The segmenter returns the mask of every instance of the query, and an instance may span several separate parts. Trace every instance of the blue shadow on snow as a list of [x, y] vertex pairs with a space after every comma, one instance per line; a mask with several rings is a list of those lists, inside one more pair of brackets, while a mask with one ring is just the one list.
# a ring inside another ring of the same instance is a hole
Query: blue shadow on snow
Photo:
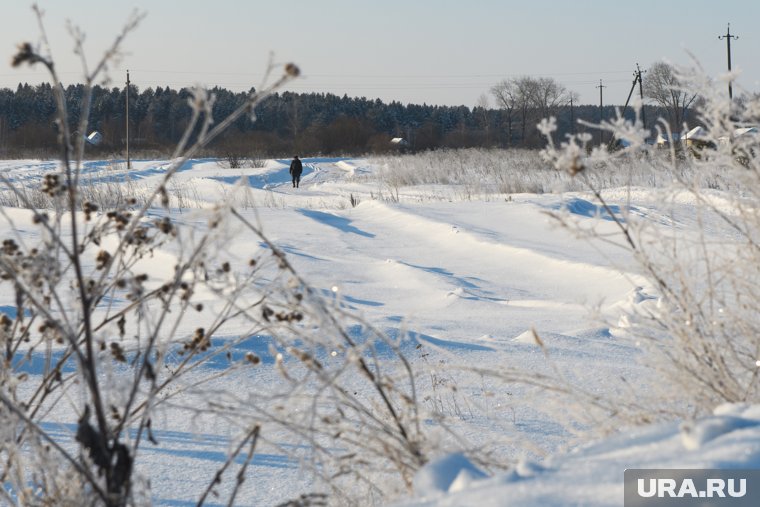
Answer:
[[611, 221], [616, 219], [621, 222], [625, 222], [622, 213], [623, 209], [617, 205], [607, 205], [613, 216], [609, 213], [605, 207], [596, 205], [589, 201], [578, 198], [573, 198], [563, 203], [555, 206], [551, 208], [560, 210], [564, 209], [573, 214], [593, 218], [599, 218]]
[[[284, 349], [277, 346], [272, 338], [268, 336], [254, 335], [243, 340], [225, 350], [222, 348], [229, 344], [229, 338], [211, 338], [211, 346], [207, 351], [196, 353], [190, 363], [204, 362], [203, 367], [218, 370], [226, 369], [234, 363], [244, 362], [246, 354], [251, 353], [255, 354], [264, 365], [274, 365], [275, 359], [272, 350], [283, 354]], [[166, 363], [180, 363], [184, 358], [182, 346], [177, 346], [172, 351], [177, 355], [173, 358], [167, 357]]]
[[351, 221], [343, 217], [340, 217], [332, 214], [319, 211], [304, 209], [299, 209], [298, 212], [305, 216], [325, 225], [333, 227], [347, 233], [357, 234], [358, 235], [369, 238], [374, 238], [375, 235], [362, 230], [356, 227], [351, 225]]

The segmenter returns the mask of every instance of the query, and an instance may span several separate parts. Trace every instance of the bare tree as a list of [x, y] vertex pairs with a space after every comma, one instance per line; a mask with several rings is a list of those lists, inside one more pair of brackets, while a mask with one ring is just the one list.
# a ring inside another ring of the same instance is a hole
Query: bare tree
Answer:
[[675, 131], [680, 131], [685, 120], [687, 111], [696, 99], [698, 94], [686, 89], [672, 65], [664, 62], [657, 62], [649, 68], [643, 79], [644, 95], [653, 100], [659, 105], [666, 109], [668, 113], [670, 125]]
[[516, 111], [519, 115], [521, 134], [521, 142], [524, 146], [536, 131], [528, 128], [531, 123], [537, 123], [539, 118], [556, 115], [559, 107], [565, 105], [569, 100], [569, 94], [565, 87], [552, 78], [536, 78], [528, 76], [522, 76], [503, 81], [492, 87], [491, 91], [494, 96], [499, 107], [506, 112], [508, 145], [511, 145], [513, 138], [513, 123]]
[[537, 110], [541, 117], [546, 118], [557, 114], [558, 108], [568, 103], [570, 98], [568, 90], [558, 82], [552, 78], [548, 78], [544, 77], [533, 80], [530, 87], [531, 93], [531, 103]]
[[505, 112], [507, 124], [507, 129], [506, 144], [509, 148], [512, 144], [513, 138], [513, 126], [515, 111], [518, 107], [519, 101], [518, 94], [518, 90], [514, 80], [503, 80], [491, 88], [491, 92], [495, 99], [497, 106]]
[[491, 119], [489, 115], [490, 109], [490, 104], [488, 96], [485, 94], [480, 94], [473, 112], [476, 113], [479, 120], [482, 125], [484, 135], [484, 139], [487, 146], [490, 146], [491, 140], [490, 129]]
[[515, 85], [518, 102], [518, 107], [520, 111], [521, 119], [521, 142], [524, 146], [527, 141], [527, 127], [529, 120], [530, 109], [532, 108], [532, 98], [534, 94], [535, 85], [535, 81], [532, 77], [524, 76], [515, 79]]

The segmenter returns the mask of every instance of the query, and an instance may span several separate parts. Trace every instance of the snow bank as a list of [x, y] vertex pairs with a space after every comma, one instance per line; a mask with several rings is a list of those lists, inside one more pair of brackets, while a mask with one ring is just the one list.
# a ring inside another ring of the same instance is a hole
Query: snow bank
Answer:
[[[414, 481], [417, 498], [396, 504], [396, 507], [429, 507], [462, 506], [494, 507], [507, 505], [556, 506], [567, 505], [622, 506], [625, 469], [760, 469], [760, 405], [728, 404], [717, 407], [712, 415], [692, 421], [676, 422], [628, 431], [550, 460], [542, 467], [524, 461], [508, 472], [484, 478], [481, 471], [460, 454], [433, 461], [420, 471]], [[469, 474], [472, 469], [482, 474], [457, 482], [457, 476]]]

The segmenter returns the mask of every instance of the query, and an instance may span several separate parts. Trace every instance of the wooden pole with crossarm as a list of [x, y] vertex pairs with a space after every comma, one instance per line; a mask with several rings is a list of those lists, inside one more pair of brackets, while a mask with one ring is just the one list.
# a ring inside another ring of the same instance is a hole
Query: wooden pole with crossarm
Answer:
[[131, 164], [129, 150], [129, 105], [130, 83], [129, 72], [127, 69], [126, 94], [126, 127], [126, 154], [127, 170], [131, 170]]
[[[731, 71], [731, 39], [737, 39], [740, 37], [730, 34], [730, 24], [729, 22], [726, 35], [718, 36], [719, 40], [725, 39], [727, 44], [727, 56], [728, 68], [729, 74]], [[732, 100], [732, 83], [729, 78], [728, 87], [729, 95], [729, 99]]]
[[603, 90], [606, 86], [602, 85], [602, 81], [600, 78], [600, 82], [597, 87], [600, 91], [600, 105], [599, 120], [600, 124], [599, 133], [599, 141], [600, 145], [603, 144], [603, 129], [601, 128], [601, 124], [603, 120]]

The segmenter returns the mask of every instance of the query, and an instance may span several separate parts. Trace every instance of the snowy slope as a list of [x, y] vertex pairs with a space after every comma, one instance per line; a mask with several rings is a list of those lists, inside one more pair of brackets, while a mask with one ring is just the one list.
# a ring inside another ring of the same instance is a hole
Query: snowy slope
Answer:
[[[403, 500], [399, 505], [621, 505], [623, 469], [633, 467], [760, 467], [760, 410], [756, 407], [723, 407], [714, 418], [696, 422], [688, 435], [676, 423], [629, 432], [580, 448], [562, 421], [564, 406], [543, 406], [540, 393], [517, 387], [507, 391], [474, 376], [448, 377], [455, 368], [473, 366], [494, 369], [513, 364], [536, 372], [548, 370], [545, 352], [535, 344], [534, 330], [549, 351], [552, 365], [581, 388], [605, 394], [607, 377], [626, 376], [647, 387], [647, 369], [635, 361], [642, 352], [592, 316], [591, 307], [609, 318], [656, 299], [656, 292], [636, 270], [628, 253], [612, 244], [588, 244], [557, 227], [546, 213], [562, 209], [606, 235], [617, 230], [586, 194], [498, 195], [483, 199], [457, 199], [460, 191], [439, 186], [393, 189], [373, 177], [374, 167], [366, 160], [305, 159], [301, 188], [291, 188], [286, 160], [268, 161], [263, 168], [225, 169], [213, 160], [190, 160], [175, 177], [183, 199], [174, 202], [177, 220], [200, 227], [203, 221], [196, 211], [222, 199], [235, 199], [244, 217], [258, 224], [287, 255], [300, 274], [315, 287], [390, 336], [399, 336], [403, 350], [425, 378], [460, 382], [457, 395], [442, 395], [433, 389], [426, 402], [449, 415], [451, 426], [470, 447], [492, 447], [494, 458], [509, 463], [527, 455], [520, 466], [503, 474], [493, 470], [480, 473], [476, 465], [449, 495], [426, 484], [435, 483], [440, 471], [423, 471], [414, 499]], [[149, 479], [157, 505], [194, 505], [210, 477], [225, 460], [235, 431], [219, 421], [194, 419], [168, 409], [153, 427], [159, 446], [142, 446], [138, 472]], [[276, 505], [315, 488], [315, 477], [301, 472], [300, 461], [309, 453], [306, 443], [265, 429], [266, 436], [249, 468], [250, 477], [238, 495], [239, 505]], [[687, 201], [665, 214], [656, 193], [639, 188], [630, 203], [631, 192], [609, 193], [614, 203], [631, 206], [632, 213], [661, 227], [677, 227], [687, 231], [698, 226]], [[85, 173], [89, 182], [129, 183], [135, 191], [146, 191], [164, 175], [167, 161], [136, 161], [131, 172], [122, 165], [89, 161]], [[214, 385], [221, 391], [251, 393], [279, 381], [267, 344], [243, 343], [235, 355], [254, 350], [264, 361], [255, 375], [235, 374]], [[38, 161], [3, 161], [0, 170], [15, 181], [33, 181], [56, 165]], [[239, 268], [258, 245], [257, 238], [241, 233], [219, 247]], [[66, 445], [73, 445], [74, 425], [69, 413], [52, 413], [46, 425]], [[160, 250], [144, 261], [146, 273], [158, 272], [173, 262], [175, 252]], [[24, 211], [6, 209], [20, 235], [33, 234], [29, 215]], [[13, 294], [0, 294], [0, 307], [12, 311]], [[10, 222], [0, 222], [6, 237]], [[455, 443], [443, 439], [442, 451]], [[229, 337], [243, 330], [227, 329]], [[189, 334], [195, 323], [185, 323]], [[724, 233], [715, 225], [716, 238]]]
[[542, 464], [524, 460], [508, 473], [489, 477], [463, 458], [444, 457], [420, 470], [416, 478], [417, 499], [399, 503], [397, 507], [469, 506], [490, 507], [513, 506], [564, 506], [568, 505], [611, 506], [623, 505], [623, 472], [627, 469], [760, 469], [760, 405], [724, 405], [716, 408], [714, 415], [690, 422], [665, 424], [626, 432], [613, 438], [576, 448], [571, 453], [555, 456]]

